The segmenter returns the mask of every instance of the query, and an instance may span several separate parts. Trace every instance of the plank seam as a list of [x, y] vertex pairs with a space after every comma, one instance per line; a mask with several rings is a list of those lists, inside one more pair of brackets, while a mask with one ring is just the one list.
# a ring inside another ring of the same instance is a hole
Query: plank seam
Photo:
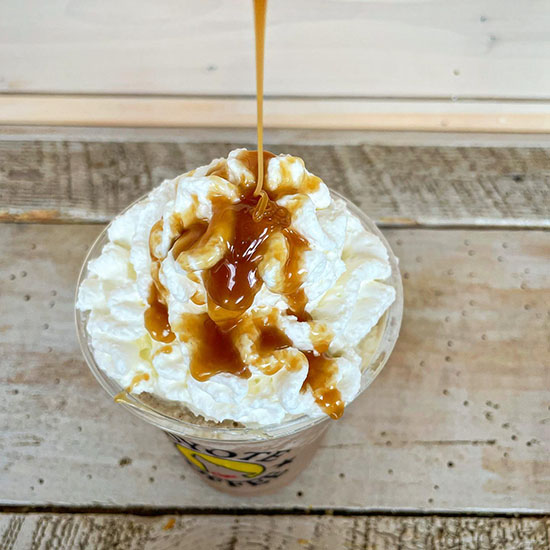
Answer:
[[17, 505], [0, 506], [0, 514], [59, 514], [108, 515], [123, 514], [147, 517], [155, 517], [167, 515], [185, 516], [194, 515], [245, 516], [249, 515], [266, 516], [333, 516], [357, 518], [366, 517], [408, 517], [431, 518], [437, 517], [452, 518], [482, 518], [505, 519], [513, 518], [530, 519], [550, 518], [548, 512], [527, 511], [523, 512], [484, 511], [466, 510], [457, 511], [435, 510], [424, 511], [420, 510], [390, 510], [380, 509], [358, 510], [342, 508], [326, 508], [322, 507], [308, 508], [295, 507], [289, 508], [257, 508], [245, 507], [241, 508], [189, 507], [184, 508], [137, 506], [101, 506], [97, 507], [87, 506], [35, 505], [31, 506]]

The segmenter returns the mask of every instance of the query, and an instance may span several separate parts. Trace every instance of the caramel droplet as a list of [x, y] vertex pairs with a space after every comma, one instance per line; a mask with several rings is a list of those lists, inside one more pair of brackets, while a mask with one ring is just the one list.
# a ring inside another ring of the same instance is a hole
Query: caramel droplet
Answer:
[[175, 336], [171, 329], [168, 314], [168, 308], [160, 299], [156, 286], [153, 284], [151, 288], [150, 294], [148, 302], [149, 306], [146, 310], [144, 316], [145, 326], [152, 338], [157, 341], [165, 343], [171, 343], [175, 338]]
[[130, 384], [126, 389], [127, 393], [131, 393], [136, 386], [142, 381], [148, 381], [150, 377], [148, 373], [139, 373], [134, 376]]
[[232, 374], [242, 378], [249, 378], [251, 374], [249, 370], [242, 360], [232, 338], [231, 330], [224, 332], [206, 313], [197, 315], [191, 314], [182, 315], [180, 338], [191, 345], [193, 349], [190, 365], [190, 372], [197, 381], [204, 381], [217, 374], [224, 373]]
[[303, 352], [307, 359], [309, 364], [309, 368], [307, 376], [302, 387], [303, 392], [307, 387], [311, 387], [315, 401], [324, 411], [328, 415], [333, 419], [337, 419], [341, 417], [344, 411], [344, 403], [342, 400], [340, 391], [337, 388], [334, 380], [336, 372], [336, 360], [324, 354], [318, 354], [309, 352]]

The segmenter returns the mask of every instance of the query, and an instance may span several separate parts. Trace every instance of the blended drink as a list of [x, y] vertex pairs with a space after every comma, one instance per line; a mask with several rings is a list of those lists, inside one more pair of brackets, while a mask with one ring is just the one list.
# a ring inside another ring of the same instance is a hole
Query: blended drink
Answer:
[[398, 333], [401, 310], [400, 281], [395, 259], [384, 243], [342, 199], [335, 198], [321, 179], [309, 173], [299, 157], [263, 154], [263, 192], [257, 196], [258, 162], [256, 152], [237, 151], [160, 185], [114, 220], [88, 262], [78, 290], [77, 309], [82, 343], [88, 362], [104, 386], [119, 400], [168, 433], [190, 465], [215, 487], [232, 492], [252, 493], [286, 484], [307, 464], [328, 424], [327, 419], [337, 419], [384, 364]]

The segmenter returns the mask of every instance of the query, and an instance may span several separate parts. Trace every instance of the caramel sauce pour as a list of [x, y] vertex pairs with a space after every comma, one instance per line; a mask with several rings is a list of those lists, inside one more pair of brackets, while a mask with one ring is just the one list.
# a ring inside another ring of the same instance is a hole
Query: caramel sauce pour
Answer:
[[263, 125], [263, 95], [264, 73], [264, 55], [267, 0], [253, 0], [254, 6], [255, 42], [256, 72], [256, 91], [257, 113], [257, 163], [258, 167], [257, 172], [256, 188], [254, 193], [259, 199], [254, 215], [254, 220], [257, 221], [263, 216], [269, 198], [263, 189], [264, 175]]
[[[231, 224], [226, 228], [231, 236], [226, 254], [216, 265], [204, 273], [204, 281], [207, 292], [208, 313], [198, 315], [185, 314], [178, 325], [179, 339], [189, 342], [193, 349], [190, 367], [192, 376], [202, 382], [217, 374], [227, 373], [247, 379], [252, 375], [243, 362], [234, 342], [235, 330], [243, 313], [251, 306], [262, 282], [257, 270], [262, 256], [262, 246], [273, 232], [281, 231], [286, 238], [289, 254], [284, 270], [284, 293], [289, 304], [289, 311], [301, 321], [309, 321], [312, 317], [305, 311], [306, 297], [301, 286], [304, 274], [302, 266], [303, 253], [310, 247], [308, 241], [290, 228], [291, 216], [287, 209], [276, 204], [263, 188], [267, 166], [273, 154], [263, 150], [263, 86], [265, 27], [267, 0], [254, 0], [256, 48], [257, 117], [258, 150], [244, 153], [239, 158], [255, 176], [256, 185], [252, 195], [244, 195], [236, 205], [222, 200], [214, 202], [211, 224], [199, 222], [180, 230], [170, 249], [174, 257], [200, 243], [216, 224]], [[310, 387], [317, 403], [331, 418], [340, 418], [344, 407], [340, 394], [334, 384], [335, 361], [325, 353], [303, 351], [310, 367], [301, 391]], [[154, 340], [167, 344], [176, 339], [169, 322], [164, 289], [158, 277], [161, 259], [154, 255], [162, 233], [162, 219], [151, 230], [149, 244], [152, 263], [151, 273], [153, 278], [144, 324]], [[292, 341], [275, 326], [262, 326], [257, 347], [264, 354], [271, 354], [276, 350], [291, 347]], [[217, 169], [210, 174], [227, 178], [227, 169]], [[313, 184], [318, 185], [318, 178], [314, 178]]]

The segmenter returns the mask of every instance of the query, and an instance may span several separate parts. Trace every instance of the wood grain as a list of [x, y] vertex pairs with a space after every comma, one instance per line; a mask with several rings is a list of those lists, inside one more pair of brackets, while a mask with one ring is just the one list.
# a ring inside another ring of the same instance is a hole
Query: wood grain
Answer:
[[[550, 129], [550, 107], [546, 102], [478, 100], [459, 101], [445, 100], [315, 99], [267, 99], [265, 103], [265, 128], [293, 128], [420, 131], [460, 132], [486, 132], [547, 133]], [[255, 98], [210, 98], [58, 95], [2, 94], [0, 98], [0, 124], [70, 125], [140, 127], [256, 127]]]
[[74, 284], [84, 253], [102, 227], [90, 225], [1, 224], [0, 229], [0, 475], [0, 503], [22, 505], [176, 507], [182, 509], [248, 508], [377, 510], [550, 512], [550, 470], [548, 465], [550, 417], [550, 351], [548, 345], [550, 329], [550, 231], [390, 230], [385, 232], [401, 262], [405, 289], [405, 315], [401, 335], [390, 361], [372, 387], [347, 410], [342, 421], [332, 428], [310, 467], [293, 484], [273, 495], [241, 499], [221, 494], [200, 484], [163, 434], [125, 412], [107, 398], [85, 366], [76, 342], [72, 316]]
[[[467, 0], [455, 5], [444, 0], [365, 2], [339, 0], [315, 1], [278, 0], [269, 6], [266, 51], [266, 94], [278, 96], [417, 97], [550, 98], [550, 56], [546, 42], [550, 21], [550, 6], [538, 0]], [[249, 2], [229, 0], [166, 0], [154, 6], [145, 0], [110, 2], [103, 0], [80, 2], [26, 0], [4, 0], [0, 5], [2, 45], [0, 52], [0, 90], [4, 92], [126, 94], [254, 95], [252, 14]]]
[[201, 516], [186, 515], [150, 517], [115, 514], [111, 515], [83, 514], [34, 514], [0, 514], [0, 543], [4, 550], [63, 550], [69, 548], [92, 548], [96, 550], [157, 550], [173, 548], [192, 548], [196, 550], [255, 550], [259, 549], [298, 550], [391, 550], [398, 548], [405, 550], [454, 550], [461, 548], [492, 550], [549, 550], [550, 519], [544, 518], [500, 518], [412, 517], [375, 516], [367, 517], [309, 516], [239, 516], [223, 515]]
[[[428, 226], [469, 225], [492, 226], [550, 227], [547, 205], [550, 201], [550, 149], [546, 147], [508, 147], [386, 146], [357, 143], [353, 145], [309, 145], [277, 142], [269, 147], [275, 152], [288, 152], [303, 157], [307, 166], [335, 189], [350, 197], [380, 224], [404, 226], [421, 224]], [[47, 141], [0, 140], [0, 220], [26, 222], [62, 221], [77, 222], [106, 222], [137, 198], [162, 181], [228, 153], [231, 149], [244, 145], [254, 149], [253, 143], [238, 144], [229, 142], [206, 143], [143, 141], [136, 142], [63, 140]]]

